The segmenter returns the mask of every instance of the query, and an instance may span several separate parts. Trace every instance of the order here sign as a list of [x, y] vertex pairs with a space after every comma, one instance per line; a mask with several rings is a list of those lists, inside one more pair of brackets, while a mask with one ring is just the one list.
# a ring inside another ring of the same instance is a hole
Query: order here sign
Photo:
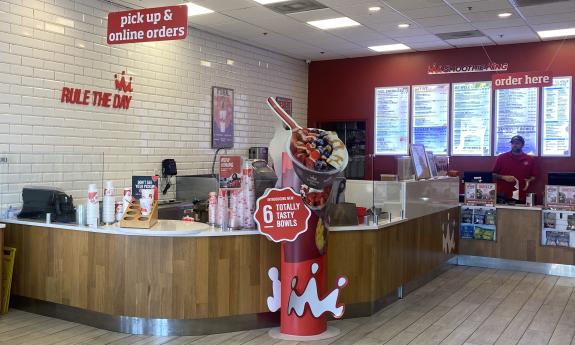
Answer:
[[540, 87], [551, 86], [553, 83], [553, 73], [549, 71], [531, 71], [529, 72], [522, 72], [512, 73], [496, 74], [492, 75], [493, 90], [499, 89], [526, 88], [531, 87]]
[[177, 40], [186, 38], [188, 33], [188, 26], [187, 5], [181, 5], [177, 6], [170, 6], [108, 13], [107, 44], [116, 44], [170, 40]]

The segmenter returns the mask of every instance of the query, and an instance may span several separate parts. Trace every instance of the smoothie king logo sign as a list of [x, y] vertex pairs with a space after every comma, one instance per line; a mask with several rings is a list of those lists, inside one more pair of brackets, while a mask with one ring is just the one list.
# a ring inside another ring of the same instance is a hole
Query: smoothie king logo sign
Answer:
[[443, 74], [462, 73], [485, 72], [499, 72], [508, 70], [509, 64], [507, 63], [501, 63], [491, 62], [487, 64], [471, 64], [456, 66], [458, 65], [447, 65], [433, 64], [428, 67], [428, 74]]
[[188, 33], [187, 12], [187, 5], [180, 5], [178, 6], [172, 6], [115, 12], [108, 13], [107, 40], [107, 44], [118, 44], [142, 42], [185, 39]]
[[77, 88], [63, 87], [61, 93], [61, 103], [76, 104], [85, 106], [90, 105], [97, 107], [120, 109], [129, 109], [132, 98], [132, 96], [127, 94], [133, 92], [132, 81], [132, 77], [126, 78], [126, 74], [123, 70], [120, 75], [116, 74], [114, 76], [114, 85], [118, 93], [114, 94], [111, 92], [92, 90]]

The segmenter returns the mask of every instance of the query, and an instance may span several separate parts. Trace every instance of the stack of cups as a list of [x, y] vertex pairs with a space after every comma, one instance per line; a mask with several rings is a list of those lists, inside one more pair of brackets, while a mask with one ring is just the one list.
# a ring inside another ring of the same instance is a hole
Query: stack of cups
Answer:
[[116, 220], [118, 222], [120, 222], [122, 220], [124, 211], [123, 207], [123, 203], [122, 201], [119, 201], [115, 202]]
[[105, 224], [111, 224], [115, 222], [115, 203], [114, 196], [113, 181], [106, 181], [106, 185], [104, 191], [103, 202], [102, 219]]
[[242, 226], [241, 222], [240, 207], [242, 192], [240, 189], [231, 191], [230, 204], [230, 218], [229, 223], [231, 229], [240, 229]]
[[90, 184], [88, 190], [88, 198], [86, 210], [86, 224], [90, 226], [97, 226], [99, 222], [99, 201], [97, 189], [96, 184]]
[[153, 205], [154, 195], [154, 190], [152, 189], [142, 189], [141, 192], [140, 205], [140, 209], [142, 216], [148, 216], [151, 214], [151, 210]]
[[255, 202], [255, 193], [254, 170], [251, 161], [245, 161], [242, 174], [242, 185], [243, 193], [245, 200], [245, 207], [243, 217], [243, 227], [251, 229], [255, 227], [254, 216], [256, 203]]
[[217, 197], [217, 193], [215, 192], [210, 192], [208, 196], [208, 223], [211, 225], [215, 225], [216, 223], [217, 206], [218, 202]]
[[127, 187], [123, 189], [122, 203], [123, 205], [123, 212], [125, 212], [128, 208], [132, 199], [132, 193], [131, 188]]
[[226, 189], [219, 189], [217, 204], [216, 221], [216, 225], [220, 227], [224, 230], [227, 230], [228, 220], [228, 197]]

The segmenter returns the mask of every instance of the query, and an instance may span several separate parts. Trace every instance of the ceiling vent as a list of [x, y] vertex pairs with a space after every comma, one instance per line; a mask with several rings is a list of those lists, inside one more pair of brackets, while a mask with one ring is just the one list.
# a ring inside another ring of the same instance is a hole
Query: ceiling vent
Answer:
[[552, 3], [564, 2], [573, 1], [571, 0], [512, 0], [512, 2], [514, 2], [517, 7], [524, 7], [540, 5], [546, 5]]
[[312, 0], [293, 0], [279, 3], [271, 4], [264, 6], [278, 13], [283, 14], [290, 14], [315, 10], [327, 8], [328, 7], [316, 1]]
[[442, 33], [436, 34], [436, 36], [443, 40], [463, 39], [464, 38], [483, 37], [484, 35], [478, 30], [471, 30], [467, 31], [462, 31], [454, 32]]

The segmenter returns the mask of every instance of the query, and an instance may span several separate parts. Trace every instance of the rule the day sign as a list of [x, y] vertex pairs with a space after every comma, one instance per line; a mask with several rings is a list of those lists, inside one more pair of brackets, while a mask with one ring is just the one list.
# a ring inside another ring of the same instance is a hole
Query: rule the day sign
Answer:
[[311, 212], [305, 205], [300, 195], [296, 194], [291, 188], [284, 188], [280, 189], [268, 189], [263, 196], [258, 199], [255, 214], [255, 220], [258, 226], [259, 232], [265, 235], [275, 242], [289, 241], [290, 242], [296, 240], [298, 236], [306, 231], [308, 220], [311, 216]]
[[186, 38], [188, 33], [188, 26], [187, 5], [172, 6], [115, 12], [108, 13], [107, 44], [116, 44], [171, 40], [177, 40]]
[[526, 88], [533, 87], [544, 87], [553, 85], [553, 73], [549, 71], [532, 71], [528, 72], [522, 72], [512, 73], [496, 74], [492, 75], [492, 84], [494, 90], [501, 89]]

